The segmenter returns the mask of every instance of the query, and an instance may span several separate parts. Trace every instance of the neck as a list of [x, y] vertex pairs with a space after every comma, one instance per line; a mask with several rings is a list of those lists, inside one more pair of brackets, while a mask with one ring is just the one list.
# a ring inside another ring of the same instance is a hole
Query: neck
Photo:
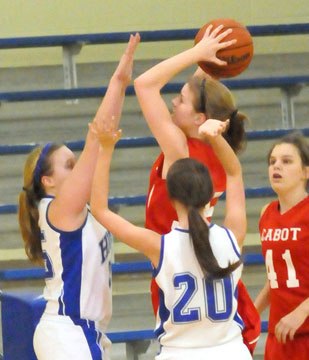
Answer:
[[50, 189], [45, 189], [45, 194], [49, 196], [53, 196], [56, 197], [56, 189], [52, 188], [48, 188]]
[[186, 209], [182, 209], [178, 211], [177, 212], [179, 224], [180, 227], [184, 229], [188, 229], [189, 228], [188, 217], [188, 213]]
[[[189, 229], [188, 212], [187, 208], [180, 203], [179, 204], [176, 200], [174, 203], [174, 206], [176, 210], [178, 218], [179, 226], [184, 229]], [[204, 218], [204, 207], [199, 211], [202, 218]], [[209, 227], [209, 223], [206, 218], [205, 220], [206, 222]]]
[[278, 194], [278, 197], [280, 205], [280, 213], [282, 214], [286, 212], [296, 205], [308, 196], [308, 194], [305, 189], [301, 188], [303, 189], [299, 189], [299, 191], [290, 191], [284, 194]]

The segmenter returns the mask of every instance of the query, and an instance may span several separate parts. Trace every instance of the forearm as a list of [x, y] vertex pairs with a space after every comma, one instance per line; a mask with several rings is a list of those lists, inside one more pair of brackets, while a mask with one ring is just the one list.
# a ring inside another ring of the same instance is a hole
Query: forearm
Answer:
[[270, 302], [270, 293], [269, 282], [268, 279], [264, 287], [258, 295], [254, 303], [255, 305], [255, 306], [260, 314], [269, 306]]
[[220, 135], [214, 137], [208, 137], [207, 139], [212, 147], [215, 153], [223, 167], [227, 176], [237, 176], [242, 174], [241, 164], [240, 164], [239, 160], [234, 152], [230, 146], [224, 138]]
[[297, 308], [297, 310], [301, 312], [304, 316], [305, 317], [307, 318], [309, 315], [309, 298], [308, 298], [302, 302]]
[[91, 194], [91, 200], [90, 202], [91, 210], [95, 217], [99, 219], [104, 211], [108, 210], [108, 204], [109, 182], [109, 177], [110, 167], [113, 150], [113, 148], [109, 148], [105, 149], [102, 147], [100, 147], [99, 153], [94, 175]]
[[180, 72], [193, 64], [197, 62], [197, 58], [194, 47], [174, 56], [163, 61], [153, 67], [141, 75], [135, 80], [134, 84], [137, 91], [138, 91], [139, 87], [152, 87], [160, 89], [173, 77]]
[[110, 80], [108, 88], [99, 108], [95, 116], [94, 121], [99, 121], [108, 117], [114, 116], [118, 125], [121, 117], [127, 84], [122, 81], [117, 77], [116, 71]]

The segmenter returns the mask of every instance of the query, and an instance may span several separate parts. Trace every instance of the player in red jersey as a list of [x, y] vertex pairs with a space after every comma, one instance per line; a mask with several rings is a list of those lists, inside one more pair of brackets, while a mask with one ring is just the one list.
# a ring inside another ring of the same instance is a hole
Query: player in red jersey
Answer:
[[[154, 164], [151, 173], [146, 208], [146, 227], [159, 233], [163, 234], [170, 231], [173, 223], [178, 218], [169, 201], [165, 182], [167, 170], [175, 161], [181, 158], [192, 157], [204, 163], [208, 168], [214, 184], [214, 197], [205, 213], [206, 217], [211, 218], [213, 208], [219, 195], [225, 190], [225, 174], [219, 162], [199, 129], [207, 119], [212, 118], [223, 120], [230, 119], [230, 125], [224, 136], [235, 152], [241, 151], [245, 142], [244, 123], [246, 116], [238, 112], [232, 94], [224, 85], [210, 77], [204, 78], [199, 77], [200, 71], [185, 84], [180, 93], [172, 102], [173, 110], [171, 115], [167, 106], [160, 93], [163, 86], [172, 78], [181, 71], [199, 61], [212, 61], [220, 64], [224, 63], [215, 56], [217, 51], [234, 43], [234, 40], [224, 42], [224, 37], [232, 31], [230, 29], [219, 35], [222, 25], [212, 31], [211, 25], [205, 33], [204, 38], [192, 48], [161, 62], [137, 78], [134, 83], [136, 93], [144, 115], [153, 134], [159, 143], [162, 153]], [[245, 323], [244, 340], [252, 353], [260, 333], [260, 318], [242, 282], [238, 286], [239, 302], [243, 304], [238, 310]], [[151, 287], [153, 307], [156, 315], [159, 301], [157, 285], [153, 279]]]
[[309, 279], [308, 275], [309, 263], [309, 223], [308, 219], [309, 209], [309, 198], [306, 189], [309, 173], [309, 148], [304, 137], [297, 133], [292, 133], [280, 140], [271, 150], [269, 154], [269, 177], [271, 186], [278, 196], [278, 200], [272, 202], [263, 208], [259, 226], [268, 279], [265, 286], [258, 296], [255, 303], [260, 313], [270, 305], [268, 335], [265, 351], [265, 360], [277, 359], [284, 360], [309, 360]]

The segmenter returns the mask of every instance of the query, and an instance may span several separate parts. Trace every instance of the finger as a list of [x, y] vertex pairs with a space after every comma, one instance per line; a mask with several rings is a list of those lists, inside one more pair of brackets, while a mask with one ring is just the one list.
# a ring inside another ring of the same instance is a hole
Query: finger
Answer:
[[228, 119], [226, 120], [223, 122], [222, 122], [224, 126], [225, 129], [229, 126], [230, 120]]
[[294, 336], [296, 331], [296, 329], [291, 329], [289, 333], [289, 338], [291, 341], [294, 340]]
[[[224, 27], [225, 26], [221, 24], [212, 31], [211, 36], [214, 38], [216, 38], [218, 34]], [[223, 35], [221, 34], [218, 36], [220, 37]], [[225, 32], [224, 30], [224, 33], [228, 31], [227, 29]]]
[[225, 38], [225, 37], [231, 33], [232, 33], [233, 30], [230, 28], [224, 31], [220, 34], [217, 36], [216, 37], [216, 38], [219, 42]]
[[140, 37], [139, 33], [137, 33], [134, 35], [130, 34], [130, 38], [127, 50], [127, 55], [132, 56], [134, 53], [140, 41]]
[[211, 23], [207, 28], [203, 37], [204, 39], [204, 37], [208, 37], [209, 36], [211, 31], [213, 27], [213, 26]]
[[219, 44], [218, 45], [218, 49], [226, 48], [236, 43], [237, 41], [237, 39], [233, 39], [233, 40], [223, 42]]
[[116, 144], [122, 135], [122, 131], [123, 130], [119, 129], [118, 130], [114, 132], [110, 135], [112, 135], [113, 142]]
[[117, 141], [121, 138], [122, 134], [122, 129], [118, 129], [116, 133], [117, 137]]
[[135, 38], [135, 46], [137, 46], [140, 41], [141, 38], [139, 33], [137, 32], [135, 35], [134, 40]]
[[280, 343], [281, 341], [281, 334], [279, 326], [279, 325], [278, 323], [275, 327], [275, 336]]
[[286, 332], [282, 332], [281, 335], [281, 339], [283, 344], [287, 343], [286, 342], [287, 333]]
[[223, 66], [228, 64], [227, 62], [220, 59], [216, 57], [210, 60], [212, 61], [212, 62], [218, 65]]

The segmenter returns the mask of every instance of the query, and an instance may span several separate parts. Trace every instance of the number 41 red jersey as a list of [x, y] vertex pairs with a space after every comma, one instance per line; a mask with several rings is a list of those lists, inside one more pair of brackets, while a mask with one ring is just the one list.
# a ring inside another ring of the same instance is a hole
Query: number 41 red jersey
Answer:
[[[270, 286], [270, 301], [269, 332], [274, 334], [274, 328], [281, 318], [291, 312], [301, 303], [309, 297], [309, 276], [308, 276], [309, 264], [309, 197], [307, 197], [282, 215], [280, 214], [279, 201], [271, 202], [266, 209], [260, 220], [259, 227], [267, 274]], [[297, 334], [309, 332], [309, 318], [307, 318], [303, 325], [297, 330]]]

